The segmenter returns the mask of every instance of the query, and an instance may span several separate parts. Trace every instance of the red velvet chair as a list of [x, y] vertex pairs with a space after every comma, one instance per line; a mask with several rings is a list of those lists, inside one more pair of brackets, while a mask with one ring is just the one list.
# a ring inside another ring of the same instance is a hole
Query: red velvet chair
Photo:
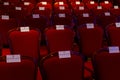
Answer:
[[108, 38], [109, 45], [114, 46], [119, 46], [120, 48], [120, 40], [119, 36], [120, 32], [120, 28], [115, 26], [117, 25], [114, 23], [113, 23], [109, 25], [108, 26], [106, 29], [106, 31]]
[[74, 52], [70, 55], [72, 56], [68, 58], [59, 58], [58, 56], [58, 52], [55, 52], [49, 55], [43, 59], [42, 58], [41, 64], [44, 71], [45, 79], [50, 80], [83, 80], [83, 68], [84, 70], [83, 65], [83, 61], [81, 56], [80, 55], [76, 55]]
[[9, 33], [9, 43], [12, 55], [13, 54], [21, 54], [23, 56], [30, 56], [31, 57], [37, 62], [39, 58], [39, 53], [40, 55], [39, 51], [40, 47], [39, 48], [41, 38], [41, 34], [38, 30], [30, 28], [30, 30], [26, 32], [22, 32], [21, 33], [20, 28], [18, 28], [11, 30]]
[[1, 71], [0, 75], [1, 75], [0, 79], [3, 80], [36, 80], [37, 70], [36, 66], [34, 62], [31, 58], [26, 57], [22, 57], [21, 60], [21, 62], [8, 63], [6, 62], [6, 58], [7, 57], [3, 56], [1, 57], [0, 58], [0, 73]]
[[120, 63], [120, 53], [115, 53], [117, 52], [111, 53], [110, 53], [107, 51], [103, 51], [105, 50], [101, 51], [94, 55], [93, 59], [93, 63], [95, 72], [95, 76], [96, 80], [119, 80], [120, 79], [119, 74], [120, 70], [120, 66], [119, 61]]
[[46, 40], [48, 48], [50, 52], [62, 51], [67, 50], [72, 50], [74, 41], [74, 35], [75, 35], [73, 31], [70, 29], [66, 28], [63, 30], [57, 30], [54, 28], [48, 28], [45, 32]]

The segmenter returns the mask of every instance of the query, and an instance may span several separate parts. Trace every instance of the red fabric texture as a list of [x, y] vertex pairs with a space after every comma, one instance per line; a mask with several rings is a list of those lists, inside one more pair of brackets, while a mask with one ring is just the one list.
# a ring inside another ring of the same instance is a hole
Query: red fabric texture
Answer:
[[8, 20], [4, 20], [0, 19], [0, 27], [1, 25], [0, 30], [1, 40], [3, 44], [4, 45], [8, 45], [8, 31], [12, 29], [17, 27], [17, 23], [15, 19], [11, 18]]
[[113, 25], [109, 25], [109, 27], [107, 29], [107, 33], [109, 38], [108, 38], [110, 42], [110, 45], [117, 46], [119, 46], [120, 48], [120, 36], [119, 38], [120, 32], [120, 28], [118, 28], [114, 25], [116, 24], [111, 24]]
[[101, 6], [104, 8], [109, 9], [113, 7], [112, 3], [110, 2], [107, 4], [104, 3], [106, 2], [101, 2], [100, 5]]
[[[97, 23], [103, 27], [105, 29], [107, 26], [108, 25], [112, 23], [116, 22], [116, 17], [112, 14], [109, 12], [110, 14], [110, 16], [105, 16], [105, 12], [101, 13], [98, 17], [97, 15]], [[109, 20], [109, 21], [108, 22], [108, 20]]]
[[50, 52], [61, 51], [68, 50], [72, 50], [74, 38], [74, 32], [72, 30], [64, 28], [66, 29], [64, 30], [57, 30], [53, 28], [48, 29], [46, 32], [45, 31], [47, 43], [50, 50]]
[[83, 27], [79, 27], [78, 30], [78, 34], [80, 45], [80, 46], [82, 52], [85, 56], [92, 57], [93, 53], [97, 51], [102, 47], [103, 35], [103, 30], [100, 28], [102, 27], [96, 26], [92, 29], [87, 29], [84, 25]]
[[100, 53], [95, 55], [94, 57], [95, 71], [96, 73], [95, 74], [97, 78], [97, 80], [119, 80], [120, 78], [119, 74], [120, 70], [120, 63], [119, 65], [120, 59], [120, 54], [118, 53], [109, 54], [108, 52], [102, 52]]
[[16, 63], [7, 63], [3, 61], [0, 62], [0, 73], [1, 71], [0, 75], [1, 75], [0, 79], [3, 80], [35, 80], [35, 65], [32, 61], [28, 60], [23, 60], [19, 63], [20, 62]]
[[32, 57], [36, 59], [38, 59], [39, 49], [39, 41], [40, 35], [38, 31], [34, 30], [30, 30], [30, 32], [23, 32], [17, 31], [13, 31], [9, 33], [10, 42], [11, 50], [13, 54], [20, 54], [24, 56], [28, 56]]
[[82, 77], [83, 73], [81, 72], [83, 71], [82, 66], [83, 66], [82, 63], [82, 58], [79, 56], [75, 56], [74, 54], [71, 58], [61, 59], [60, 59], [57, 57], [56, 56], [54, 57], [49, 58], [45, 60], [43, 64], [45, 71], [47, 79], [48, 80], [83, 80]]

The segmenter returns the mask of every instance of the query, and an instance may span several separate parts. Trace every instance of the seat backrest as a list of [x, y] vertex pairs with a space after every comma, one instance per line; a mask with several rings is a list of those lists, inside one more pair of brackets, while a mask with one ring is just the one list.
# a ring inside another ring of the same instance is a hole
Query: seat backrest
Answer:
[[6, 59], [3, 55], [1, 58], [0, 56], [0, 73], [1, 71], [0, 75], [1, 75], [0, 79], [3, 80], [36, 80], [36, 71], [37, 73], [36, 69], [37, 71], [36, 66], [32, 59], [26, 58], [21, 58], [21, 61], [19, 62], [8, 63], [7, 64]]
[[120, 69], [120, 63], [119, 65], [120, 59], [120, 53], [111, 53], [111, 54], [107, 51], [100, 51], [102, 52], [98, 52], [95, 56], [94, 54], [93, 61], [94, 69], [96, 77], [97, 80], [114, 80], [112, 79], [119, 80], [120, 79], [119, 75]]
[[21, 54], [23, 56], [29, 56], [36, 60], [37, 61], [39, 57], [39, 47], [40, 43], [41, 33], [37, 30], [33, 29], [29, 29], [31, 30], [27, 32], [22, 32], [18, 29], [20, 28], [13, 30], [9, 32], [9, 42], [12, 54]]
[[48, 46], [48, 47], [51, 53], [52, 52], [57, 51], [68, 50], [72, 50], [74, 39], [74, 32], [70, 29], [66, 28], [63, 30], [57, 30], [54, 28], [47, 28], [49, 29], [45, 31], [46, 39]]
[[102, 47], [103, 39], [103, 31], [101, 27], [97, 25], [94, 25], [93, 23], [93, 28], [87, 28], [87, 26], [86, 25], [88, 24], [84, 25], [83, 25], [79, 27], [78, 28], [78, 33], [79, 43], [81, 51], [84, 55], [88, 57], [92, 57], [93, 53], [97, 51]]
[[108, 26], [106, 29], [106, 31], [108, 38], [109, 45], [114, 46], [120, 46], [120, 36], [119, 38], [120, 32], [120, 28], [118, 27], [117, 26], [115, 23], [113, 23], [109, 25]]
[[[69, 58], [61, 58], [61, 60], [58, 56], [58, 51], [57, 53], [52, 54], [52, 56], [47, 56], [44, 60], [43, 58], [42, 65], [45, 72], [45, 78], [48, 80], [83, 80], [83, 61], [81, 56], [79, 55], [71, 54], [71, 57]], [[57, 55], [53, 55], [56, 54], [57, 54]]]

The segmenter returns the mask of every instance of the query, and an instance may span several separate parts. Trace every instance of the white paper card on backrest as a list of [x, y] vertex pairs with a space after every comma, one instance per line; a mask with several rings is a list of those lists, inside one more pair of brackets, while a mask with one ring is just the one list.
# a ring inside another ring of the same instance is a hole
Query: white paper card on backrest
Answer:
[[83, 17], [89, 17], [89, 13], [83, 13]]
[[80, 1], [76, 1], [75, 4], [78, 5], [80, 4]]
[[87, 29], [93, 29], [94, 28], [94, 24], [92, 23], [87, 23], [86, 25]]
[[59, 51], [58, 54], [60, 59], [63, 58], [71, 58], [71, 55], [70, 51]]
[[47, 2], [42, 2], [42, 5], [47, 5]]
[[9, 63], [21, 62], [21, 57], [18, 53], [18, 55], [6, 55], [6, 62]]
[[29, 32], [30, 30], [31, 29], [27, 26], [28, 27], [20, 27], [20, 31], [23, 32]]
[[64, 25], [56, 25], [56, 30], [64, 30]]
[[20, 7], [15, 7], [15, 10], [22, 10], [22, 8]]
[[29, 4], [30, 6], [30, 2], [24, 2], [24, 5], [28, 6]]
[[9, 20], [10, 19], [8, 15], [2, 15], [1, 18], [3, 20]]
[[104, 1], [105, 4], [109, 4], [109, 1]]
[[9, 5], [9, 2], [4, 2], [3, 5]]
[[102, 9], [102, 6], [97, 6], [97, 9]]
[[105, 16], [110, 16], [110, 12], [105, 12], [105, 14], [104, 12]]
[[59, 2], [59, 5], [63, 5], [65, 3], [63, 2]]
[[95, 2], [94, 1], [90, 1], [90, 4], [94, 4]]
[[119, 48], [118, 46], [110, 46], [112, 47], [108, 47], [109, 51], [109, 53], [120, 53]]
[[61, 13], [57, 15], [61, 18], [65, 18], [66, 17], [64, 13]]
[[115, 23], [116, 27], [120, 27], [120, 22], [117, 22]]
[[39, 10], [45, 10], [45, 7], [39, 7]]
[[61, 10], [65, 10], [65, 7], [64, 6], [60, 6], [59, 9]]
[[119, 6], [115, 5], [117, 6], [114, 6], [114, 9], [119, 9]]
[[31, 16], [35, 19], [36, 18], [40, 18], [39, 14], [34, 14]]
[[79, 6], [79, 10], [84, 10], [84, 7], [83, 6]]

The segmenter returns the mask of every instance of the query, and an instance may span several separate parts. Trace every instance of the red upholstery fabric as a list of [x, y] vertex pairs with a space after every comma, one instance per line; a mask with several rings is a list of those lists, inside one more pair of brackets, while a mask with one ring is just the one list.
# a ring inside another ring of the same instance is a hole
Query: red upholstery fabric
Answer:
[[82, 59], [80, 56], [72, 55], [72, 57], [71, 58], [61, 59], [60, 59], [56, 56], [51, 57], [44, 60], [43, 65], [43, 67], [45, 70], [47, 80], [84, 80], [82, 79], [83, 73], [82, 74], [83, 70]]
[[109, 38], [108, 39], [110, 43], [110, 45], [117, 46], [119, 46], [120, 48], [120, 36], [119, 38], [120, 32], [120, 28], [118, 28], [114, 25], [116, 24], [113, 24], [109, 25], [107, 29], [107, 33]]
[[110, 11], [111, 13], [117, 17], [120, 16], [120, 8], [116, 9], [115, 8], [111, 8]]
[[[97, 17], [97, 23], [103, 27], [103, 28], [108, 27], [106, 26], [112, 23], [116, 22], [116, 17], [112, 14], [109, 12], [110, 14], [110, 16], [105, 16], [105, 13], [107, 12], [104, 12]], [[109, 21], [108, 22], [108, 20], [109, 20]]]
[[[78, 24], [79, 25], [85, 24], [88, 23], [94, 23], [95, 19], [94, 20], [94, 16], [88, 13], [85, 13], [81, 14], [77, 16]], [[88, 14], [89, 16], [88, 17], [84, 17], [83, 14]]]
[[[48, 27], [49, 23], [49, 21], [47, 17], [43, 15], [37, 14], [35, 13], [34, 15], [34, 13], [30, 15], [25, 19], [25, 24], [30, 27], [32, 27], [40, 29], [42, 31], [44, 31], [45, 28]], [[36, 16], [36, 15], [40, 17], [35, 18], [32, 16]]]
[[[72, 26], [73, 22], [73, 18], [71, 14], [69, 14], [62, 12], [63, 13], [54, 14], [53, 17], [53, 24], [56, 25], [68, 25]], [[59, 14], [65, 14], [65, 17], [60, 17]]]
[[95, 71], [96, 73], [95, 72], [97, 79], [98, 80], [119, 80], [120, 79], [119, 75], [120, 69], [120, 63], [119, 65], [120, 59], [120, 54], [118, 53], [109, 54], [108, 52], [102, 52], [100, 53], [95, 55], [94, 58]]
[[69, 29], [61, 30], [57, 30], [53, 28], [52, 28], [50, 29], [49, 29], [45, 32], [48, 46], [51, 52], [58, 51], [71, 50], [72, 50], [74, 38], [74, 32], [73, 31]]
[[103, 36], [103, 30], [101, 29], [102, 28], [96, 25], [95, 26], [93, 29], [88, 29], [84, 26], [86, 25], [83, 26], [78, 28], [78, 35], [81, 49], [82, 53], [86, 56], [91, 57], [92, 56], [94, 52], [98, 51], [102, 46]]
[[[49, 18], [51, 17], [52, 9], [52, 8], [51, 4], [47, 3], [46, 5], [43, 5], [42, 2], [41, 2], [37, 3], [37, 4], [34, 9], [33, 12], [33, 13], [37, 13], [41, 15], [44, 15]], [[44, 10], [39, 10], [40, 7], [44, 7], [46, 9]]]
[[6, 20], [0, 19], [0, 29], [1, 39], [4, 46], [6, 46], [7, 45], [8, 47], [8, 32], [9, 30], [17, 27], [17, 23], [15, 19], [11, 18], [8, 20]]
[[30, 30], [30, 32], [22, 32], [15, 30], [13, 32], [12, 30], [9, 34], [10, 42], [11, 50], [13, 54], [20, 54], [24, 56], [29, 56], [35, 58], [33, 59], [38, 59], [39, 49], [39, 45], [40, 41], [39, 43], [40, 35], [40, 33], [38, 31], [34, 30]]
[[[26, 16], [30, 15], [32, 11], [33, 7], [34, 9], [34, 4], [30, 3], [31, 2], [27, 3], [27, 5], [24, 4], [27, 2], [22, 2], [20, 3], [15, 5], [12, 13], [12, 16], [16, 18], [16, 19], [19, 23], [19, 25], [22, 25], [24, 23], [24, 19], [26, 19]], [[22, 8], [17, 10], [18, 9], [15, 8]]]
[[107, 4], [104, 3], [106, 2], [101, 2], [100, 5], [104, 8], [109, 9], [113, 7], [111, 6], [113, 6], [111, 2], [110, 2]]
[[91, 4], [91, 0], [90, 2], [86, 3], [87, 8], [89, 9], [93, 9], [97, 7], [98, 5], [98, 3], [94, 2], [94, 4]]
[[0, 61], [0, 73], [1, 71], [0, 75], [1, 75], [0, 79], [3, 80], [35, 80], [36, 75], [35, 71], [36, 73], [35, 66], [34, 62], [28, 59], [29, 60], [25, 59], [24, 60], [22, 59], [23, 60], [19, 63], [20, 62], [16, 63], [7, 63], [4, 61]]

